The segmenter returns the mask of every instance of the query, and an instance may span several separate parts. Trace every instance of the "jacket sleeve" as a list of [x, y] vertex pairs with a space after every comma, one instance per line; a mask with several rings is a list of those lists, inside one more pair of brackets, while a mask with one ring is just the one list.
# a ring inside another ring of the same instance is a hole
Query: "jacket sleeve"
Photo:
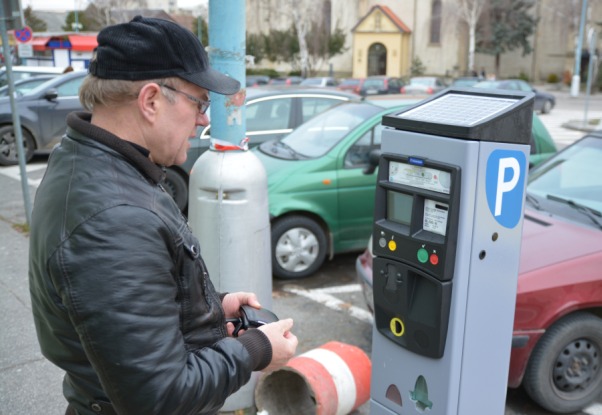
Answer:
[[[225, 338], [206, 348], [189, 350], [180, 331], [181, 321], [177, 282], [174, 276], [174, 236], [156, 215], [139, 208], [120, 206], [103, 212], [87, 220], [66, 237], [51, 266], [54, 282], [61, 286], [60, 294], [88, 358], [99, 377], [103, 388], [119, 414], [199, 414], [214, 413], [223, 403], [225, 399], [248, 381], [257, 359], [252, 359], [244, 344], [234, 338]], [[257, 330], [255, 335], [263, 336], [269, 347], [269, 340]]]

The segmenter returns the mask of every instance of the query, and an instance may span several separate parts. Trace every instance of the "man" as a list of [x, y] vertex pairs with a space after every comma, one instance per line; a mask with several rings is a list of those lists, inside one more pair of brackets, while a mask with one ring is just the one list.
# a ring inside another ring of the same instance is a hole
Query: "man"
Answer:
[[30, 285], [33, 313], [42, 352], [48, 359], [66, 371], [62, 388], [69, 403], [67, 414], [214, 414], [228, 397], [248, 381], [252, 371], [277, 369], [293, 356], [298, 342], [292, 332], [291, 318], [248, 330], [237, 338], [230, 337], [234, 327], [224, 319], [238, 316], [241, 304], [261, 308], [254, 293], [217, 294], [213, 288], [199, 250], [199, 244], [172, 199], [161, 186], [165, 166], [184, 163], [189, 140], [198, 125], [207, 125], [208, 91], [229, 95], [238, 92], [240, 83], [210, 68], [204, 48], [192, 33], [172, 22], [138, 16], [128, 23], [108, 27], [99, 32], [97, 53], [80, 91], [80, 100], [91, 113], [71, 113], [67, 119], [68, 131], [50, 157], [46, 174], [37, 192], [31, 227], [30, 258]]

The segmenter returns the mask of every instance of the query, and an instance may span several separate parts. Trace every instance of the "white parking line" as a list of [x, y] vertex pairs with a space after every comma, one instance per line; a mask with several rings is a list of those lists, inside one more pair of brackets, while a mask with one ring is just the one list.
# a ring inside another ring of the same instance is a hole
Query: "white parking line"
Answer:
[[[21, 174], [19, 164], [14, 166], [2, 167], [0, 170], [0, 174], [9, 177], [18, 181], [21, 181]], [[44, 169], [48, 166], [44, 163], [45, 164], [30, 164], [26, 165], [26, 172], [29, 173]], [[32, 179], [28, 177], [27, 182], [29, 186], [38, 187], [41, 182], [41, 178], [39, 179]]]
[[368, 311], [345, 302], [330, 294], [336, 294], [356, 292], [360, 292], [362, 287], [358, 284], [350, 284], [352, 285], [336, 286], [325, 288], [308, 290], [292, 287], [284, 287], [283, 290], [294, 294], [302, 296], [317, 302], [333, 310], [347, 312], [353, 317], [368, 324], [372, 324], [373, 320], [372, 314]]
[[602, 415], [602, 404], [596, 403], [584, 409], [584, 413], [591, 415]]

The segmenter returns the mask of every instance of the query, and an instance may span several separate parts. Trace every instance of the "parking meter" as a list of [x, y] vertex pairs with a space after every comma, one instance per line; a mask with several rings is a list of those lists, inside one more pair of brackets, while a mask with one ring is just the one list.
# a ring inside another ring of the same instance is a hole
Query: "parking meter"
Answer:
[[446, 414], [475, 415], [504, 413], [522, 230], [522, 220], [534, 97], [533, 93], [459, 88], [446, 90], [399, 113], [383, 117], [382, 151], [376, 189], [373, 238], [373, 266], [374, 324], [372, 354], [371, 414]]

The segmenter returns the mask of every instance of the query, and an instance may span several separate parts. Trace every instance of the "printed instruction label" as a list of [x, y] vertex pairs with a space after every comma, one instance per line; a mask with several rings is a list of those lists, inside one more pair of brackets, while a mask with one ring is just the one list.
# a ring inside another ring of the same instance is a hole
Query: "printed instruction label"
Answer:
[[445, 236], [448, 217], [449, 205], [445, 203], [433, 201], [434, 200], [425, 199], [423, 222], [423, 229], [430, 232]]
[[389, 181], [422, 189], [434, 191], [446, 194], [450, 193], [451, 174], [449, 172], [427, 167], [412, 165], [395, 161], [391, 161], [389, 165]]

